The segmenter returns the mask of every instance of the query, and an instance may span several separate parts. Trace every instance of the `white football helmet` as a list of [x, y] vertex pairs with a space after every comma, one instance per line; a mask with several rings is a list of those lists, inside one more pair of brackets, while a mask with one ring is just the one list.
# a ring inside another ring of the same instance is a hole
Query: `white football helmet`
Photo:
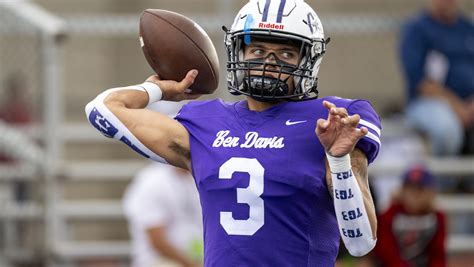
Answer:
[[[318, 16], [312, 8], [302, 0], [251, 0], [238, 13], [230, 30], [223, 26], [226, 33], [225, 44], [228, 56], [227, 72], [228, 88], [232, 94], [242, 94], [250, 96], [262, 101], [266, 101], [278, 99], [284, 99], [296, 101], [301, 100], [313, 99], [318, 97], [317, 84], [317, 76], [322, 58], [329, 40], [325, 40], [322, 24]], [[298, 65], [288, 64], [277, 58], [275, 64], [269, 63], [264, 60], [244, 60], [243, 48], [255, 39], [273, 43], [289, 43], [301, 46]], [[294, 92], [289, 92], [287, 81], [291, 78], [294, 82]], [[273, 78], [264, 74], [268, 72], [277, 73], [279, 78]], [[251, 75], [251, 70], [261, 71], [264, 70], [261, 75]], [[283, 73], [291, 76], [283, 80], [279, 79]], [[275, 71], [267, 70], [268, 65], [272, 65]]]

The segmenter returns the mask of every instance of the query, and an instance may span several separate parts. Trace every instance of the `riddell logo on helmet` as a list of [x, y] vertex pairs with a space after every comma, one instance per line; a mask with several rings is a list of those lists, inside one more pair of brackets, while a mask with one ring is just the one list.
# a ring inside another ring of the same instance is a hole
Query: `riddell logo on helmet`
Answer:
[[260, 28], [271, 29], [282, 30], [284, 29], [284, 25], [280, 24], [270, 23], [264, 23], [260, 22], [258, 26]]

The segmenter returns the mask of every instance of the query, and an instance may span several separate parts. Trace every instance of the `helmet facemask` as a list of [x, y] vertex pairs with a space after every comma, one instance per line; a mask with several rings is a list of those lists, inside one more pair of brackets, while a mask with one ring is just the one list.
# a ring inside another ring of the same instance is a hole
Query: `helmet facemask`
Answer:
[[[227, 72], [228, 70], [228, 88], [232, 94], [241, 94], [249, 96], [260, 101], [267, 101], [282, 100], [297, 101], [313, 99], [318, 97], [316, 72], [318, 71], [319, 64], [325, 49], [326, 42], [324, 40], [316, 41], [311, 41], [306, 38], [295, 38], [286, 34], [280, 34], [275, 31], [264, 31], [238, 32], [231, 34], [227, 31], [226, 38], [226, 46], [228, 57]], [[294, 65], [290, 64], [279, 58], [275, 54], [271, 53], [264, 58], [244, 59], [244, 48], [253, 41], [261, 41], [269, 43], [273, 43], [290, 44], [299, 48], [298, 64]], [[268, 62], [267, 58], [272, 55], [274, 59], [272, 63]]]

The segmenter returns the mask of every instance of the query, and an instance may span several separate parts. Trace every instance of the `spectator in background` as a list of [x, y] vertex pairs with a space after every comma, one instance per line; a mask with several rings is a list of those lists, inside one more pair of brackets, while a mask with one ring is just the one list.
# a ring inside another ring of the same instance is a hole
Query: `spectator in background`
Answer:
[[436, 155], [451, 155], [458, 154], [464, 145], [464, 153], [473, 153], [474, 121], [474, 24], [459, 11], [458, 0], [432, 0], [429, 8], [407, 23], [403, 29], [400, 48], [402, 66], [408, 89], [408, 106], [406, 112], [408, 123], [417, 130], [427, 135], [430, 141], [432, 153]]
[[23, 80], [20, 77], [20, 75], [12, 75], [6, 79], [4, 86], [4, 95], [3, 95], [0, 107], [0, 119], [7, 123], [18, 125], [23, 125], [27, 124], [31, 122], [31, 118], [30, 113], [28, 102], [26, 100], [26, 87]]
[[123, 200], [123, 206], [129, 225], [129, 229], [132, 241], [132, 267], [173, 266], [187, 267], [201, 266], [203, 254], [201, 213], [199, 201], [193, 178], [188, 172], [171, 166], [158, 163], [153, 163], [138, 173], [126, 191]]
[[445, 246], [446, 226], [445, 217], [443, 213], [435, 209], [435, 179], [429, 171], [421, 166], [414, 166], [404, 175], [403, 184], [400, 192], [396, 196], [389, 209], [380, 216], [379, 221], [378, 241], [375, 249], [375, 253], [382, 266], [389, 267], [439, 267], [446, 266], [445, 252]]
[[[2, 96], [2, 100], [0, 104], [0, 121], [15, 126], [25, 126], [31, 123], [30, 106], [26, 98], [27, 89], [25, 83], [20, 74], [12, 74], [5, 80], [3, 90], [4, 88], [4, 93]], [[15, 200], [22, 202], [29, 198], [29, 195], [27, 183], [23, 181], [16, 181], [13, 183]], [[0, 163], [5, 164], [13, 164], [17, 161], [8, 155], [0, 153]]]

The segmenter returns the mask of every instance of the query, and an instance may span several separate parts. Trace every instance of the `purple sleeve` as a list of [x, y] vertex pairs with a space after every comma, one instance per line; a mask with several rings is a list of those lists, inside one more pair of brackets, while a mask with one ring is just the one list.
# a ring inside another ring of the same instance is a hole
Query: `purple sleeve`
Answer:
[[176, 115], [174, 119], [180, 122], [185, 121], [189, 119], [188, 107], [189, 102], [188, 104], [183, 105]]
[[201, 122], [200, 124], [202, 112], [198, 112], [196, 109], [200, 107], [194, 103], [190, 102], [181, 108], [174, 119], [181, 123], [187, 130], [189, 134], [190, 138], [191, 145], [195, 138], [199, 138], [200, 132], [202, 135], [202, 128], [203, 126]]
[[194, 144], [197, 142], [196, 137], [197, 128], [200, 127], [196, 123], [193, 114], [197, 114], [193, 110], [193, 106], [190, 101], [189, 103], [185, 104], [177, 114], [174, 119], [181, 123], [185, 127], [189, 134], [189, 138], [190, 146], [192, 172], [193, 176], [196, 174], [195, 167], [200, 165], [199, 161], [200, 157], [193, 157], [194, 148]]
[[203, 166], [202, 161], [208, 160], [204, 155], [209, 152], [206, 150], [208, 146], [206, 145], [212, 137], [212, 126], [214, 121], [213, 118], [223, 113], [219, 111], [219, 101], [212, 101], [192, 101], [183, 106], [176, 116], [175, 119], [185, 127], [189, 134], [189, 139], [192, 167], [192, 174], [195, 175], [199, 173], [199, 169]]
[[361, 118], [359, 123], [358, 128], [362, 127], [366, 127], [368, 130], [368, 134], [364, 137], [360, 139], [356, 146], [358, 148], [362, 150], [366, 154], [369, 164], [373, 162], [377, 156], [381, 145], [380, 137], [381, 135], [381, 123], [380, 118], [371, 105], [370, 102], [363, 100], [356, 100], [347, 107], [349, 115], [359, 114]]

